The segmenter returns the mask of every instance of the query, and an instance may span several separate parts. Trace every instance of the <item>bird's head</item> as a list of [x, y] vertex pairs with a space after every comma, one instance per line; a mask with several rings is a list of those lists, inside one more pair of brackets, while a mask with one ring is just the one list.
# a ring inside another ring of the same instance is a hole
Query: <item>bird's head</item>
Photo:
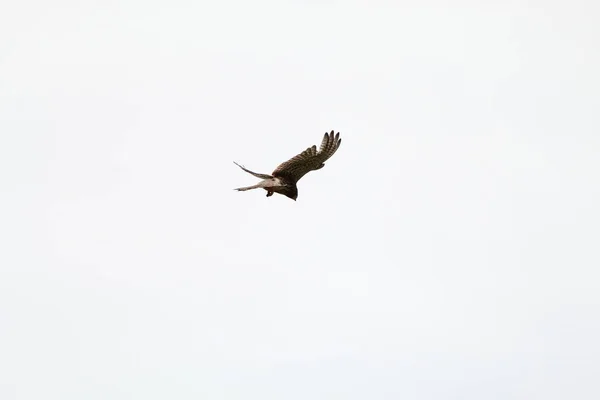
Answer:
[[298, 195], [298, 191], [296, 186], [295, 185], [291, 186], [291, 185], [286, 188], [288, 190], [283, 191], [282, 194], [283, 194], [287, 197], [295, 201], [297, 200]]
[[296, 201], [298, 196], [297, 192], [295, 193], [285, 193], [285, 196], [295, 201]]

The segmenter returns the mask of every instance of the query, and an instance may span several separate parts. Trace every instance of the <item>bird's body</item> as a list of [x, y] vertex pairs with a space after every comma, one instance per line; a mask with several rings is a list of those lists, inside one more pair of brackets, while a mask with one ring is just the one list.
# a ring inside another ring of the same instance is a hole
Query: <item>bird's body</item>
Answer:
[[298, 194], [296, 183], [307, 173], [311, 171], [320, 169], [324, 167], [324, 162], [328, 159], [336, 152], [340, 145], [339, 132], [335, 135], [333, 130], [331, 133], [326, 133], [323, 138], [319, 151], [317, 151], [315, 144], [296, 156], [278, 166], [271, 175], [255, 173], [236, 163], [242, 170], [263, 180], [257, 184], [252, 186], [237, 188], [238, 191], [244, 191], [253, 189], [262, 188], [267, 191], [267, 197], [272, 196], [274, 192], [284, 195], [296, 201]]
[[[255, 185], [234, 189], [240, 191], [244, 191], [259, 188], [264, 188], [267, 192], [267, 197], [271, 196], [274, 193], [278, 193], [291, 197], [297, 196], [297, 189], [295, 185], [291, 185], [280, 179], [281, 178], [272, 177], [267, 179], [264, 179]], [[239, 166], [244, 169], [243, 167], [236, 163]]]

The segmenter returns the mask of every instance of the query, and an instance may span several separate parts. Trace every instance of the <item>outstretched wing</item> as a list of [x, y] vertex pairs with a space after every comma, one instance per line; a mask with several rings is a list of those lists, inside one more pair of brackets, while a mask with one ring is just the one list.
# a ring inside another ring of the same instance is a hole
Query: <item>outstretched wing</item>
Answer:
[[334, 135], [334, 130], [329, 133], [325, 133], [318, 152], [315, 144], [309, 148], [287, 161], [279, 165], [271, 174], [275, 177], [282, 177], [295, 183], [304, 176], [308, 172], [322, 168], [325, 161], [329, 159], [337, 150], [342, 142], [339, 136], [339, 132]]
[[235, 164], [243, 170], [248, 173], [258, 178], [263, 179], [269, 179], [273, 177], [271, 175], [256, 173], [247, 169], [241, 165], [234, 161], [234, 165]]

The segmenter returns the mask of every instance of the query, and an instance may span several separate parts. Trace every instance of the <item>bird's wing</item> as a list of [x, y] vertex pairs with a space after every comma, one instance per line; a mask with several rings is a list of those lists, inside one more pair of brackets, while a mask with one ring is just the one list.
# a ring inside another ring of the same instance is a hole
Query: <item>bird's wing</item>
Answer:
[[273, 178], [271, 175], [256, 173], [247, 169], [234, 161], [235, 164], [243, 170], [248, 173], [251, 174], [256, 177], [262, 179], [268, 179]]
[[271, 174], [275, 177], [281, 177], [296, 182], [304, 176], [308, 172], [322, 168], [324, 165], [323, 163], [331, 157], [337, 150], [342, 142], [339, 136], [339, 132], [334, 135], [334, 130], [329, 133], [325, 133], [322, 142], [318, 151], [315, 145], [306, 149], [306, 150], [287, 161], [279, 165]]

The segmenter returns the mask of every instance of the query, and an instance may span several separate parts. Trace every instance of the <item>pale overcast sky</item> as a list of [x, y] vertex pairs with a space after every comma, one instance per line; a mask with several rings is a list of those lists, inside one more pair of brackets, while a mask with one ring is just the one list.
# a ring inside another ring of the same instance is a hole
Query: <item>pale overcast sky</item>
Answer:
[[[8, 1], [0, 7], [0, 392], [1, 400], [190, 399], [264, 400], [311, 399], [487, 399], [600, 399], [600, 53], [600, 7], [596, 1], [135, 1]], [[236, 192], [231, 189], [257, 182], [231, 162], [235, 160], [258, 172], [269, 173], [281, 162], [314, 144], [329, 130], [341, 131], [342, 146], [324, 168], [300, 180], [298, 202], [262, 191]]]

